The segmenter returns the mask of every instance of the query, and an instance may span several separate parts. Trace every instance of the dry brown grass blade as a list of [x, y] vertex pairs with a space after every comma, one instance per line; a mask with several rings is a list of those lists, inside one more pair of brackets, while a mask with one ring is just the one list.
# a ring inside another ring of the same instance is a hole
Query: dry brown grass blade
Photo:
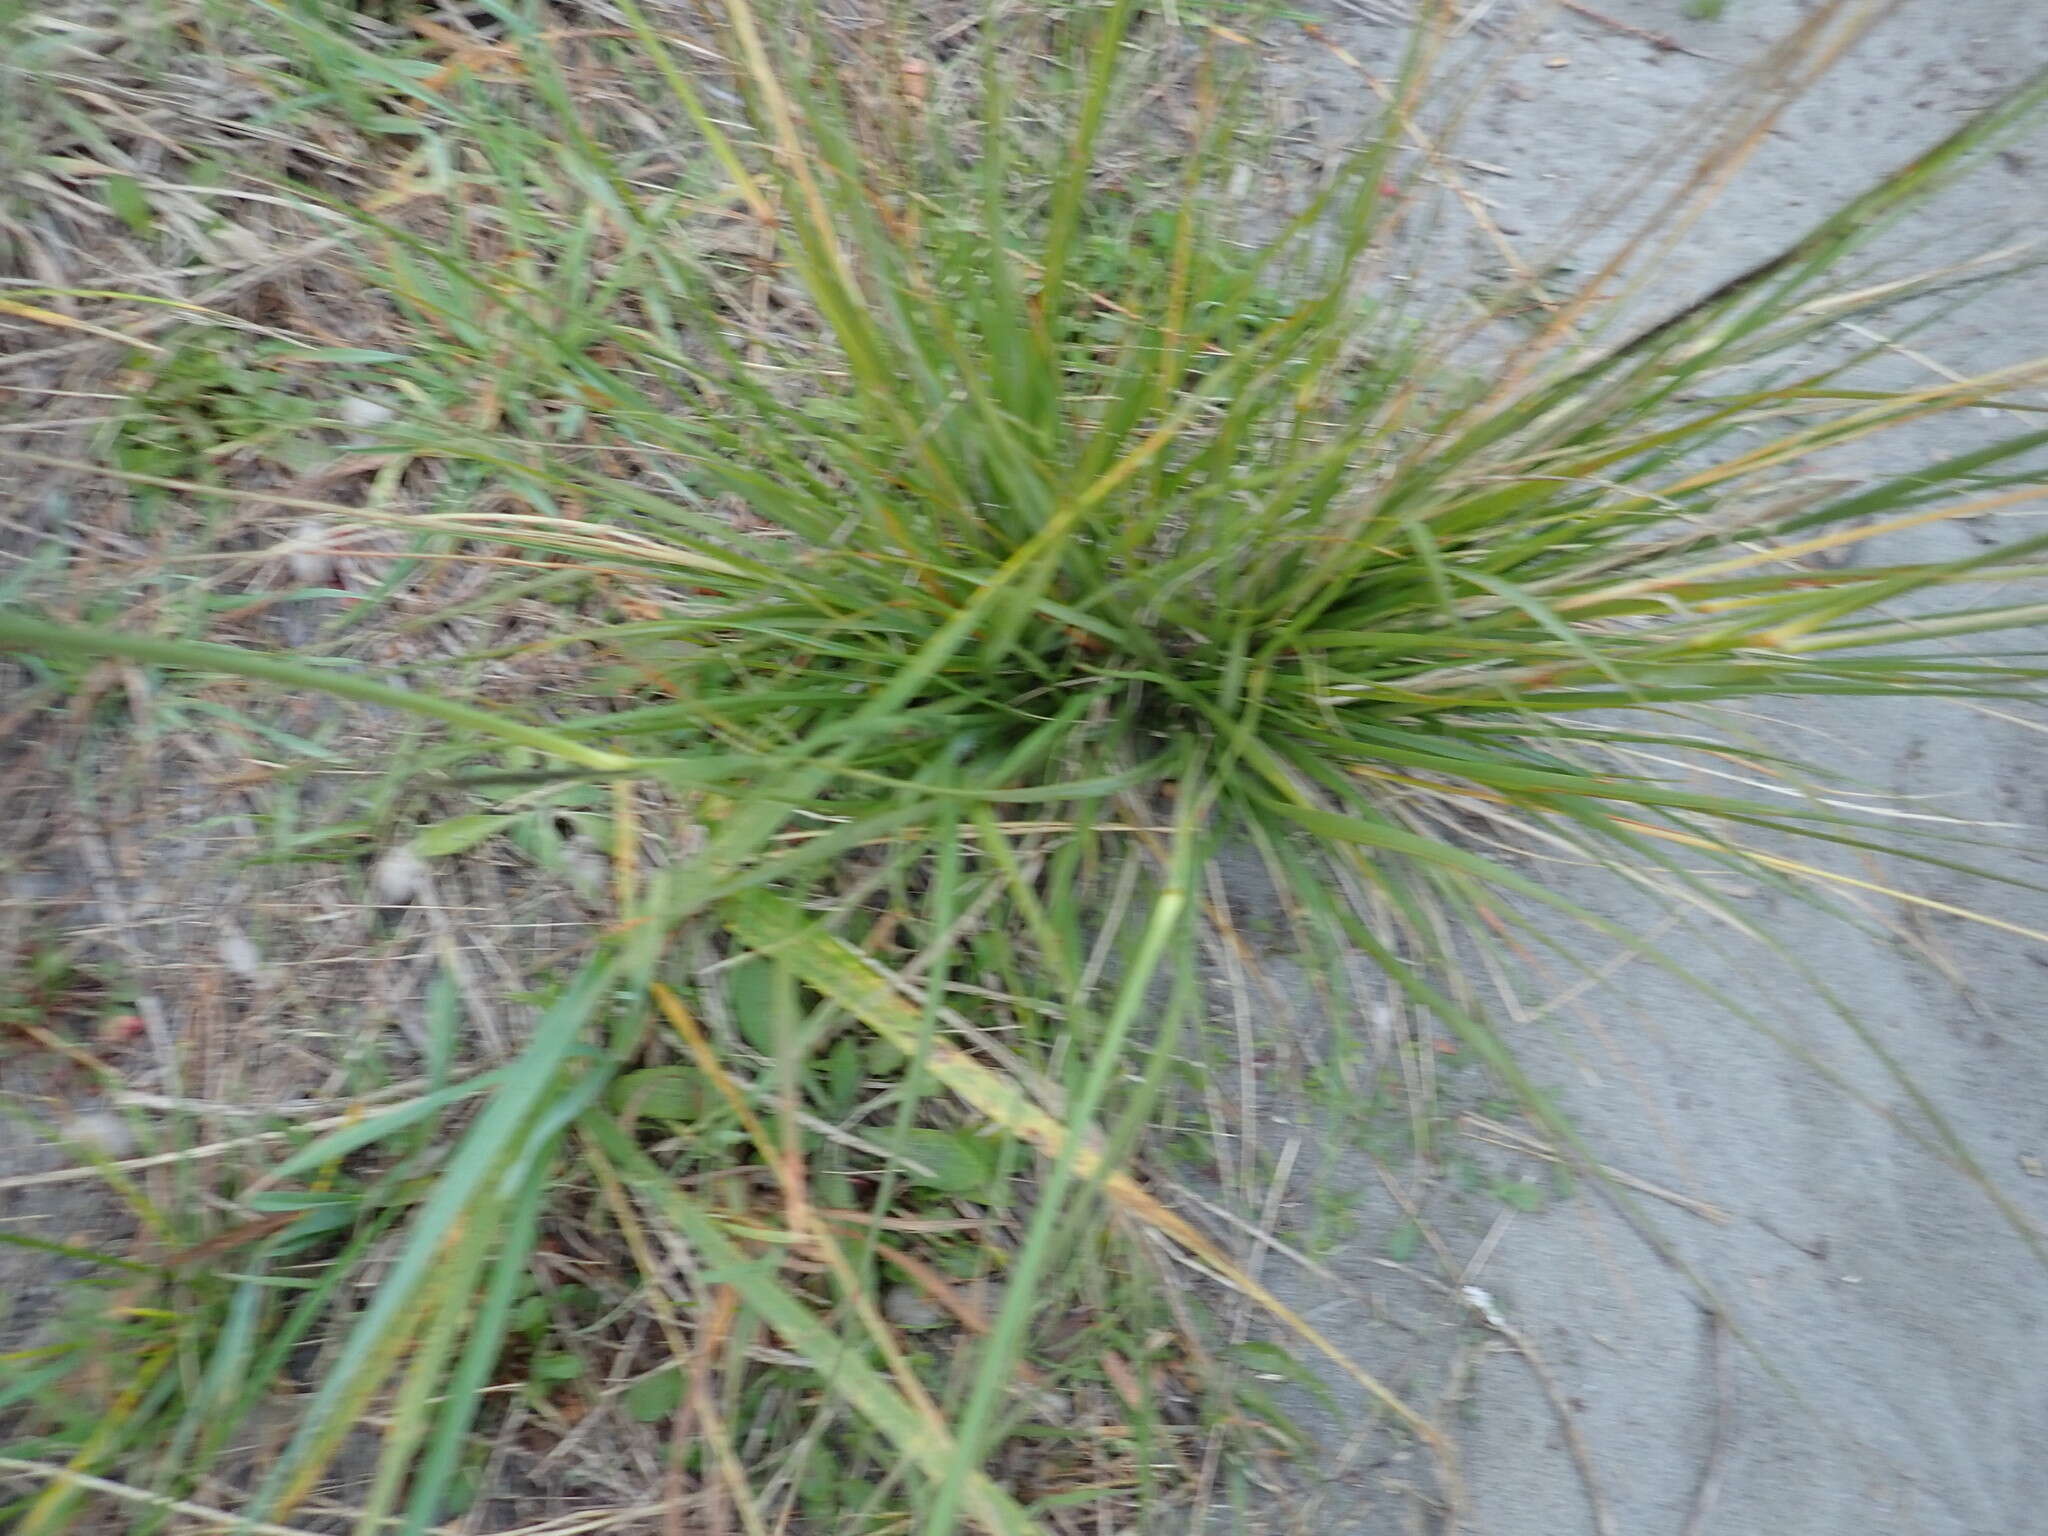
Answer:
[[818, 991], [833, 1000], [906, 1055], [921, 1059], [931, 1075], [988, 1119], [1050, 1160], [1070, 1159], [1078, 1178], [1097, 1184], [1116, 1209], [1167, 1239], [1229, 1286], [1251, 1298], [1278, 1323], [1331, 1362], [1391, 1416], [1429, 1446], [1437, 1461], [1445, 1492], [1454, 1508], [1460, 1503], [1461, 1486], [1452, 1445], [1441, 1430], [1350, 1357], [1178, 1213], [1163, 1204], [1127, 1173], [1109, 1166], [1099, 1141], [1087, 1127], [1070, 1127], [1039, 1107], [1016, 1082], [942, 1039], [926, 1039], [919, 1014], [885, 973], [850, 945], [812, 925], [800, 909], [766, 892], [750, 892], [729, 902], [724, 919], [734, 935], [756, 952], [775, 955]]
[[657, 981], [650, 991], [660, 1011], [682, 1038], [695, 1064], [715, 1086], [764, 1156], [783, 1193], [791, 1230], [807, 1236], [841, 1285], [847, 1301], [878, 1348], [893, 1379], [906, 1400], [935, 1428], [943, 1430], [944, 1420], [930, 1394], [909, 1363], [893, 1331], [875, 1307], [826, 1221], [809, 1199], [795, 1147], [781, 1148], [755, 1115], [738, 1085], [727, 1073], [693, 1015], [673, 990]]
[[309, 1529], [248, 1518], [198, 1503], [157, 1494], [119, 1482], [43, 1462], [0, 1456], [0, 1474], [45, 1480], [58, 1487], [75, 1487], [159, 1513], [179, 1515], [206, 1527], [244, 1532], [252, 1536], [315, 1536]]
[[717, 1495], [726, 1494], [738, 1508], [747, 1536], [768, 1536], [768, 1528], [723, 1420], [703, 1386], [717, 1318], [727, 1317], [731, 1287], [722, 1287], [710, 1312], [715, 1324], [704, 1328], [694, 1348], [684, 1335], [680, 1319], [660, 1280], [663, 1270], [619, 1178], [600, 1148], [585, 1136], [582, 1145], [602, 1195], [641, 1273], [651, 1308], [677, 1370], [687, 1372], [691, 1392], [678, 1410], [674, 1429], [686, 1433], [693, 1421], [709, 1447], [718, 1478], [704, 1487], [708, 1523], [717, 1528], [719, 1515], [727, 1506]]
[[240, 504], [318, 514], [351, 523], [463, 537], [499, 539], [580, 555], [610, 556], [626, 560], [731, 575], [737, 568], [719, 559], [623, 530], [537, 513], [459, 512], [440, 514], [406, 514], [274, 492], [252, 490], [115, 469], [101, 464], [22, 450], [0, 449], [0, 460], [179, 492]]
[[1617, 816], [1617, 824], [1627, 826], [1631, 831], [1688, 847], [1724, 854], [1732, 849], [1743, 858], [1783, 872], [1876, 894], [1916, 907], [1973, 922], [2048, 945], [2048, 933], [1972, 909], [1948, 903], [1879, 882], [1862, 879], [1745, 846], [1722, 842]]

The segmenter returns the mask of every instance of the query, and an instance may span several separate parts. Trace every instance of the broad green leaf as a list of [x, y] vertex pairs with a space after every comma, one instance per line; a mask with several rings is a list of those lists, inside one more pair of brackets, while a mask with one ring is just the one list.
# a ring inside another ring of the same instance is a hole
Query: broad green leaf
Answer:
[[680, 1405], [684, 1391], [684, 1380], [679, 1368], [670, 1364], [640, 1378], [622, 1394], [622, 1404], [629, 1417], [640, 1423], [652, 1423], [671, 1419]]
[[777, 1055], [780, 1032], [777, 1020], [777, 980], [774, 966], [763, 959], [750, 958], [741, 960], [730, 968], [725, 978], [727, 1000], [740, 1035], [754, 1050], [771, 1059]]
[[642, 1069], [619, 1076], [608, 1091], [608, 1102], [621, 1117], [645, 1117], [668, 1122], [689, 1123], [703, 1114], [711, 1099], [700, 1076], [688, 1067], [673, 1065]]
[[118, 173], [104, 178], [103, 185], [109, 207], [136, 235], [147, 236], [154, 232], [155, 216], [139, 182], [132, 176]]
[[554, 1383], [576, 1379], [584, 1374], [585, 1364], [579, 1356], [567, 1351], [543, 1351], [535, 1355], [530, 1368], [530, 1378], [537, 1382]]
[[472, 848], [506, 827], [509, 818], [492, 814], [471, 814], [458, 816], [424, 827], [413, 836], [410, 845], [415, 853], [428, 858], [449, 856]]
[[896, 1150], [929, 1172], [910, 1171], [912, 1182], [949, 1194], [974, 1195], [986, 1193], [995, 1171], [995, 1148], [988, 1138], [971, 1133], [912, 1127], [895, 1139]]

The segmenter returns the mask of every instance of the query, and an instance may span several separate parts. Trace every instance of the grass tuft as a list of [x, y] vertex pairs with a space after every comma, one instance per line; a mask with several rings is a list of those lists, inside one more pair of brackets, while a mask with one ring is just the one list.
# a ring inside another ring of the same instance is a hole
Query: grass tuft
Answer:
[[[251, 1520], [288, 1521], [322, 1498], [366, 1419], [380, 1432], [346, 1505], [354, 1530], [424, 1531], [478, 1491], [509, 1400], [568, 1438], [590, 1413], [664, 1424], [667, 1502], [728, 1530], [1050, 1531], [1077, 1505], [1155, 1520], [1205, 1494], [1204, 1447], [1257, 1439], [1166, 1267], [1161, 1240], [1336, 1353], [1141, 1178], [1149, 1134], [1199, 1098], [1210, 957], [1237, 942], [1219, 871], [1250, 849], [1308, 948], [1352, 955], [1488, 1066], [1564, 1156], [1601, 1177], [1471, 985], [1475, 953], [1590, 975], [1589, 934], [1710, 990], [1679, 957], [1578, 900], [1552, 867], [1592, 867], [1657, 886], [1766, 943], [1716, 883], [1728, 875], [1819, 898], [1881, 887], [1834, 872], [1828, 854], [1899, 849], [1898, 825], [1739, 726], [1746, 705], [1811, 697], [2029, 698], [2043, 675], [2030, 652], [1987, 648], [2048, 618], [2048, 604], [1997, 595], [2045, 570], [2039, 533], [1946, 561], [1886, 555], [1918, 530], [2038, 501], [2042, 428], [1846, 485], [1800, 468], [1846, 446], [2023, 397], [2048, 360], [1910, 390], [1864, 388], [1853, 358], [1815, 363], [1826, 328], [1937, 285], [1864, 282], [1852, 266], [1874, 234], [2048, 103], [2048, 75], [2029, 81], [1749, 273], [1614, 342], [1585, 341], [1611, 271], [1524, 336], [1449, 324], [1383, 280], [1418, 189], [1400, 144], [1429, 100], [1437, 32], [1419, 24], [1374, 137], [1277, 218], [1242, 208], [1251, 78], [1232, 33], [1165, 34], [1129, 0], [1037, 18], [1014, 53], [984, 18], [979, 58], [731, 1], [688, 40], [629, 2], [597, 40], [567, 41], [539, 8], [488, 4], [489, 39], [428, 75], [379, 19], [270, 6], [279, 74], [389, 152], [397, 184], [376, 197], [297, 180], [290, 195], [350, 232], [364, 277], [415, 346], [346, 353], [353, 385], [403, 403], [377, 425], [381, 481], [434, 476], [430, 510], [362, 509], [295, 495], [292, 512], [378, 529], [419, 562], [485, 560], [579, 583], [572, 617], [516, 653], [558, 658], [573, 685], [512, 708], [252, 649], [0, 613], [0, 649], [239, 677], [412, 712], [442, 728], [421, 782], [466, 804], [414, 846], [446, 858], [559, 814], [609, 854], [609, 929], [510, 1057], [303, 1144], [239, 1205], [286, 1218], [243, 1272], [167, 1309], [195, 1331], [127, 1344], [146, 1364], [103, 1428], [63, 1441], [81, 1477], [120, 1465], [156, 1500], [184, 1498], [283, 1358], [258, 1338], [327, 1336], [289, 1437], [247, 1500]], [[227, 504], [284, 498], [175, 468], [254, 437], [263, 387], [178, 353], [155, 374], [153, 424], [124, 428], [114, 479]], [[1459, 1498], [1449, 1442], [1362, 1362], [1341, 1361], [1389, 1427], [1432, 1450], [1446, 1504]], [[1936, 1108], [1908, 1081], [1929, 1144], [2002, 1201]], [[91, 1484], [54, 1477], [17, 1529], [59, 1531]], [[1162, 125], [1141, 86], [1165, 57], [1194, 105]], [[1905, 849], [1939, 866], [1967, 864], [1965, 828]], [[1690, 176], [1708, 188], [1743, 150], [1732, 134]], [[633, 784], [681, 831], [643, 837]], [[930, 1305], [957, 1324], [943, 1350], [919, 1343]], [[1121, 175], [1132, 141], [1154, 147], [1150, 177]], [[657, 109], [688, 153], [635, 127]], [[596, 1278], [563, 1282], [572, 1235]], [[620, 99], [576, 89], [600, 61]]]

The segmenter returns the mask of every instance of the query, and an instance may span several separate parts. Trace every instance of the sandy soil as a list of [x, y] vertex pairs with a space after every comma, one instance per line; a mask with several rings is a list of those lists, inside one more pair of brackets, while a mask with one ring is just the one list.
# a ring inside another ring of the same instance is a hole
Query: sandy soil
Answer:
[[[1998, 1536], [2048, 1529], [2048, 1271], [1978, 1188], [1932, 1152], [1905, 1087], [1822, 999], [1830, 990], [1953, 1122], [2005, 1199], [2048, 1231], [2048, 1036], [2042, 1031], [2046, 949], [2010, 934], [1881, 899], [1865, 909], [1875, 933], [1766, 894], [1750, 913], [1790, 959], [1739, 943], [1718, 954], [1673, 929], [1666, 941], [1810, 1055], [1803, 1063], [1689, 989], [1636, 964], [1519, 1035], [1527, 1058], [1615, 1167], [1725, 1212], [1720, 1223], [1644, 1196], [1640, 1205], [1669, 1246], [1662, 1258], [1605, 1202], [1581, 1195], [1532, 1215], [1455, 1195], [1425, 1195], [1455, 1275], [1485, 1288], [1540, 1370], [1458, 1301], [1387, 1266], [1387, 1231], [1403, 1216], [1368, 1160], [1324, 1147], [1317, 1178], [1356, 1186], [1360, 1235], [1327, 1256], [1331, 1279], [1292, 1272], [1287, 1288], [1345, 1346], [1445, 1412], [1458, 1436], [1470, 1498], [1461, 1529], [1499, 1536], [1580, 1532]], [[1495, 169], [1473, 177], [1518, 246], [1539, 251], [1590, 186], [1653, 144], [1665, 156], [1680, 113], [1811, 8], [1790, 0], [1731, 0], [1720, 22], [1687, 21], [1677, 0], [1601, 0], [1599, 13], [1559, 16], [1473, 111], [1461, 151]], [[1738, 186], [1689, 237], [1646, 302], [1693, 293], [1748, 264], [2048, 58], [2048, 5], [2029, 0], [1910, 0], [1791, 116]], [[2041, 730], [1953, 706], [1801, 709], [1767, 731], [1887, 792], [2001, 824], [1985, 866], [2042, 880]], [[1352, 1446], [1358, 1405], [1310, 1411], [1322, 1429], [1329, 1482], [1292, 1525], [1318, 1535], [1438, 1528], [1410, 1490], [1430, 1484], [1424, 1461]], [[1997, 238], [2048, 214], [2048, 138], [2036, 133], [1896, 234], [1902, 260]], [[1974, 370], [2048, 350], [2048, 279], [2038, 274], [1915, 335], [1895, 364], [1902, 383], [1942, 367]], [[2048, 895], [1908, 872], [1913, 891], [2048, 928]], [[1300, 61], [1302, 93], [1328, 113], [1349, 111], [1350, 76], [1311, 50]], [[1661, 920], [1639, 897], [1580, 891], [1639, 929]], [[1363, 56], [1388, 57], [1385, 29], [1359, 19], [1336, 33]], [[1957, 553], [1995, 531], [1952, 527], [1919, 549]], [[1486, 273], [1496, 250], [1475, 233], [1465, 246], [1469, 272]], [[1952, 450], [1969, 426], [1947, 423], [1942, 438], [1894, 447]], [[1625, 28], [1666, 34], [1709, 59], [1651, 45]], [[1703, 1291], [1728, 1310], [1724, 1326], [1700, 1302]], [[1862, 879], [1902, 872], [1842, 863]], [[1843, 471], [1887, 467], [1868, 455]]]

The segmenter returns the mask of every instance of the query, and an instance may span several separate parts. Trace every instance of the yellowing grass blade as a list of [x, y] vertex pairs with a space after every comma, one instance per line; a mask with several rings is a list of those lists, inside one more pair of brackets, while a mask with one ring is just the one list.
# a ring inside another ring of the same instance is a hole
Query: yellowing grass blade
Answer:
[[[737, 1289], [743, 1303], [804, 1356], [819, 1377], [934, 1481], [944, 1483], [961, 1451], [941, 1420], [922, 1413], [792, 1291], [748, 1257], [707, 1209], [690, 1198], [604, 1114], [586, 1115], [581, 1128], [612, 1162], [621, 1178], [693, 1246], [709, 1272]], [[1016, 1501], [983, 1473], [972, 1470], [962, 1479], [967, 1509], [975, 1523], [997, 1536], [1043, 1536], [1043, 1530]]]
[[1451, 1445], [1439, 1430], [1228, 1257], [1205, 1234], [1154, 1198], [1128, 1174], [1108, 1167], [1098, 1140], [1086, 1127], [1070, 1127], [1038, 1106], [1015, 1081], [947, 1042], [923, 1039], [919, 1013], [872, 963], [851, 946], [817, 928], [796, 905], [772, 893], [754, 890], [729, 900], [722, 913], [728, 930], [751, 949], [773, 954], [819, 992], [833, 1000], [906, 1055], [923, 1054], [930, 1075], [993, 1122], [1052, 1160], [1069, 1155], [1079, 1178], [1097, 1181], [1115, 1207], [1160, 1233], [1244, 1294], [1354, 1380], [1366, 1393], [1432, 1448], [1455, 1506], [1458, 1477]]
[[0, 652], [110, 656], [188, 670], [220, 672], [429, 716], [457, 728], [531, 748], [600, 772], [627, 775], [638, 769], [637, 760], [435, 693], [398, 688], [357, 673], [319, 667], [269, 653], [209, 642], [168, 640], [111, 630], [56, 624], [37, 618], [0, 613]]
[[1792, 874], [1877, 894], [1907, 904], [2008, 932], [2047, 945], [2048, 933], [1969, 908], [1947, 903], [1879, 882], [1862, 879], [1742, 845], [1733, 844], [1625, 818], [1616, 818], [1617, 822], [1637, 832], [1669, 842], [1717, 853], [1735, 852], [1744, 859]]
[[23, 303], [0, 299], [0, 314], [12, 315], [52, 327], [79, 331], [152, 353], [161, 353], [164, 349], [155, 343], [55, 311]]

